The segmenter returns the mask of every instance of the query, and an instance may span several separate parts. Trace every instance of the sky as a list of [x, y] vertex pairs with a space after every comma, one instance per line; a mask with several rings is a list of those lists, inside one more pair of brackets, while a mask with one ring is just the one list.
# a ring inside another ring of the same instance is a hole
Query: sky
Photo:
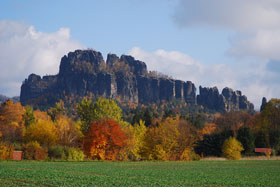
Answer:
[[118, 55], [127, 54], [131, 55], [147, 64], [148, 70], [161, 72], [177, 79], [188, 80], [194, 82], [196, 86], [211, 87], [217, 86], [220, 92], [225, 87], [229, 87], [235, 90], [241, 90], [255, 106], [258, 110], [263, 96], [268, 99], [280, 97], [280, 0], [213, 0], [209, 1], [201, 0], [83, 0], [79, 1], [73, 0], [40, 0], [0, 0], [0, 93], [9, 96], [20, 96], [20, 87], [25, 78], [32, 73], [42, 75], [50, 75], [58, 73], [61, 57], [76, 49], [86, 49], [90, 48], [101, 52], [106, 60], [107, 53], [114, 53]]

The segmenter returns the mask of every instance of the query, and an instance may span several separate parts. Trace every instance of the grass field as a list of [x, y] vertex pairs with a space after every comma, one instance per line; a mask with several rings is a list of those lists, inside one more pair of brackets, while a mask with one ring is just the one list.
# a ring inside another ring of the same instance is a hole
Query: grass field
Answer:
[[0, 162], [0, 186], [280, 186], [280, 160], [243, 160], [241, 161], [210, 161], [188, 162], [47, 162], [25, 161], [15, 162], [17, 161], [4, 161]]

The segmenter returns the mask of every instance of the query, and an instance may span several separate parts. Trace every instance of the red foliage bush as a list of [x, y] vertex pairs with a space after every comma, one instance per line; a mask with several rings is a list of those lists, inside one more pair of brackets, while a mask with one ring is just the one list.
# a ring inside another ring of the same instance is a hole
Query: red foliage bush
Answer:
[[43, 148], [41, 147], [39, 143], [35, 141], [36, 142], [30, 142], [24, 145], [23, 146], [23, 151], [24, 159], [35, 160], [43, 160], [47, 158], [47, 154]]
[[94, 159], [109, 160], [116, 160], [119, 152], [120, 148], [126, 145], [126, 142], [127, 138], [123, 132], [120, 126], [116, 121], [112, 120], [102, 120], [91, 124], [89, 132], [85, 135], [84, 142], [84, 147], [86, 155], [89, 156]]

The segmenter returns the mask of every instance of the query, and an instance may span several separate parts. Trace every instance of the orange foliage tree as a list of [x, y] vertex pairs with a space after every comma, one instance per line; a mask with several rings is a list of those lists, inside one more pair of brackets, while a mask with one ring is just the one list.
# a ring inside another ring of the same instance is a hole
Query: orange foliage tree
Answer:
[[24, 126], [23, 121], [23, 115], [25, 112], [25, 110], [19, 102], [17, 103], [13, 103], [13, 101], [9, 100], [7, 101], [1, 105], [0, 110], [0, 130], [2, 135], [2, 139], [5, 141], [9, 141], [11, 142], [18, 141], [21, 139], [22, 135], [22, 131]]
[[86, 155], [87, 155], [94, 159], [109, 160], [117, 160], [118, 158], [118, 154], [121, 148], [126, 145], [126, 142], [127, 138], [123, 132], [120, 126], [116, 121], [112, 120], [100, 120], [102, 121], [95, 122], [91, 124], [90, 129], [88, 133], [86, 133], [84, 140], [84, 147]]

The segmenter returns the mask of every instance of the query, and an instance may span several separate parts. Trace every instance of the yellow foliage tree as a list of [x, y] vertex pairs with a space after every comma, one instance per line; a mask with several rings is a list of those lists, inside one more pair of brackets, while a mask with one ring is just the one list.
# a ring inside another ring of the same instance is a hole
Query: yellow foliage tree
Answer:
[[244, 149], [242, 145], [236, 138], [232, 137], [231, 137], [227, 139], [226, 139], [223, 145], [222, 150], [223, 153], [226, 158], [232, 160], [239, 160], [241, 157], [241, 151], [245, 150]]
[[14, 149], [14, 146], [12, 145], [10, 145], [0, 142], [0, 160], [6, 159], [10, 159], [12, 158], [12, 154]]
[[142, 155], [145, 159], [152, 160], [166, 160], [170, 158], [178, 146], [178, 140], [179, 132], [177, 127], [178, 123], [175, 119], [170, 118], [166, 118], [166, 120], [157, 127], [155, 127], [149, 128], [146, 134], [145, 139]]
[[181, 120], [177, 119], [177, 128], [179, 132], [178, 139], [177, 137], [178, 145], [173, 159], [180, 160], [191, 160], [191, 156], [190, 155], [194, 153], [193, 147], [198, 138], [198, 133], [196, 129], [187, 121], [185, 120]]
[[122, 128], [125, 134], [128, 138], [127, 141], [127, 145], [120, 150], [120, 156], [121, 156], [120, 160], [140, 160], [141, 158], [141, 151], [144, 145], [144, 140], [147, 129], [144, 121], [140, 120], [139, 124], [137, 123], [132, 126], [132, 125], [127, 126], [123, 126]]
[[46, 146], [48, 147], [56, 144], [58, 140], [58, 136], [57, 129], [52, 121], [46, 120], [37, 120], [39, 121], [27, 127], [24, 137], [24, 140], [27, 142], [36, 141], [40, 143], [41, 145]]
[[0, 110], [0, 130], [2, 133], [2, 138], [4, 141], [8, 141], [12, 142], [21, 140], [22, 135], [22, 131], [24, 126], [23, 122], [22, 117], [25, 111], [24, 107], [22, 107], [20, 103], [13, 103], [13, 101], [9, 100], [7, 101], [1, 105]]
[[36, 119], [36, 120], [40, 120], [49, 121], [51, 120], [51, 117], [46, 113], [48, 112], [43, 112], [39, 110], [35, 110], [37, 111], [34, 111], [34, 115]]
[[79, 137], [80, 138], [82, 136], [81, 127], [81, 122], [75, 122], [71, 119], [66, 116], [61, 115], [59, 116], [58, 116], [55, 122], [58, 134], [59, 144], [63, 145], [72, 146], [76, 144]]

